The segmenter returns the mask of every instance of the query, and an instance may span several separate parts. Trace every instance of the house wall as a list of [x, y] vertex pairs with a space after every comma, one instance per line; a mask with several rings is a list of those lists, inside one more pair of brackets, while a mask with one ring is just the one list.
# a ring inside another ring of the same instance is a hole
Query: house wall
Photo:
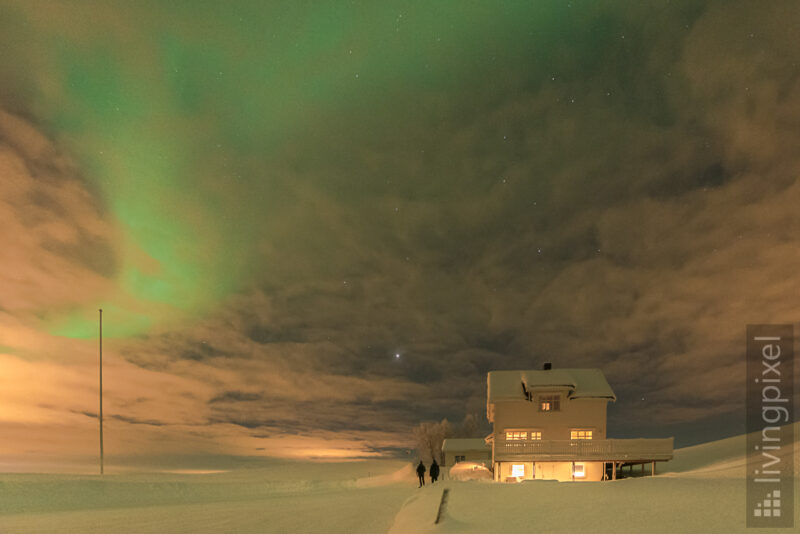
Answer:
[[535, 391], [532, 402], [523, 400], [515, 401], [502, 401], [495, 403], [493, 427], [495, 439], [502, 439], [506, 429], [534, 429], [542, 431], [542, 440], [570, 440], [570, 429], [575, 428], [593, 429], [593, 439], [606, 439], [606, 417], [607, 399], [567, 399], [565, 390], [561, 392], [561, 405], [559, 411], [543, 412], [538, 411], [539, 404], [537, 400], [539, 394], [552, 394], [557, 391]]
[[536, 462], [535, 467], [535, 475], [536, 479], [567, 481], [598, 481], [602, 480], [603, 474], [603, 462], [574, 462], [575, 463], [584, 463], [584, 477], [573, 477], [573, 462], [540, 462]]
[[[592, 439], [606, 439], [606, 425], [607, 399], [567, 399], [565, 390], [534, 391], [533, 401], [501, 401], [494, 404], [493, 432], [496, 441], [504, 439], [506, 430], [537, 430], [542, 432], [541, 440], [569, 440], [571, 428], [591, 429], [593, 433]], [[524, 464], [525, 474], [523, 479], [544, 479], [566, 481], [576, 480], [601, 481], [603, 476], [603, 462], [584, 462], [585, 478], [573, 479], [573, 462], [549, 462], [497, 461], [494, 466], [496, 481], [507, 481], [512, 475], [513, 465]], [[539, 412], [538, 395], [551, 395], [560, 392], [560, 411]]]
[[583, 462], [585, 475], [583, 478], [573, 478], [573, 462], [533, 462], [514, 461], [510, 462], [496, 462], [495, 467], [495, 480], [500, 482], [515, 481], [512, 477], [514, 465], [524, 465], [524, 475], [521, 480], [531, 480], [588, 481], [601, 481], [603, 476], [603, 462]]
[[496, 469], [495, 480], [505, 482], [512, 477], [513, 469], [513, 465], [524, 465], [524, 473], [523, 480], [532, 480], [535, 478], [534, 471], [534, 462], [498, 462]]
[[492, 452], [489, 448], [481, 450], [447, 451], [444, 454], [444, 466], [451, 467], [455, 464], [455, 455], [465, 456], [465, 461], [470, 462], [483, 463], [488, 466], [491, 466]]

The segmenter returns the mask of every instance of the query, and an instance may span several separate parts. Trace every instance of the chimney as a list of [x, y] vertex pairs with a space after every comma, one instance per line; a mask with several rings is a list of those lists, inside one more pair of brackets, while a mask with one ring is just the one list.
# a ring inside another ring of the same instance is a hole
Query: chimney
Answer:
[[551, 362], [545, 362], [543, 365], [543, 370], [551, 370], [552, 366]]

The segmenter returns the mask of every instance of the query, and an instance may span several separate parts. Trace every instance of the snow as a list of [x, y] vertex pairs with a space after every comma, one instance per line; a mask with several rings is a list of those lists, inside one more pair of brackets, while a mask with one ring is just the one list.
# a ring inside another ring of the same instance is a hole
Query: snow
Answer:
[[492, 473], [486, 466], [480, 463], [470, 462], [460, 462], [449, 469], [449, 479], [461, 481], [476, 480], [492, 481]]
[[[675, 450], [675, 462], [658, 463], [664, 474], [640, 476], [637, 469], [634, 476], [615, 481], [588, 482], [527, 481], [517, 484], [463, 482], [451, 479], [433, 488], [429, 487], [410, 498], [396, 518], [388, 534], [523, 532], [568, 533], [579, 532], [608, 533], [749, 533], [745, 526], [745, 435]], [[444, 487], [450, 489], [444, 518], [438, 526], [433, 524]], [[800, 481], [797, 477], [799, 459], [795, 457], [795, 482], [794, 503], [796, 518], [800, 508]], [[795, 437], [800, 436], [800, 424], [795, 423]]]
[[0, 475], [0, 533], [151, 533], [194, 532], [200, 533], [331, 532], [372, 534], [386, 532], [403, 503], [417, 488], [416, 477], [410, 464], [400, 461], [372, 461], [338, 463], [269, 461], [264, 466], [210, 474], [130, 473], [107, 475], [103, 478], [85, 475], [15, 474]]
[[[695, 477], [735, 478], [744, 478], [746, 474], [746, 466], [747, 458], [743, 453], [746, 448], [746, 436], [745, 434], [716, 441], [675, 450], [674, 459], [664, 465], [663, 473], [668, 476]], [[800, 451], [800, 421], [794, 425], [793, 434], [795, 439], [794, 448], [794, 477], [800, 477], [800, 459], [797, 455]], [[786, 446], [778, 456], [783, 457], [793, 452]]]
[[488, 373], [488, 400], [490, 404], [502, 400], [519, 400], [523, 398], [523, 392], [521, 384], [524, 383], [528, 389], [544, 387], [567, 387], [571, 389], [570, 398], [605, 398], [617, 400], [601, 369], [552, 369], [543, 370], [492, 371]]
[[434, 518], [442, 488], [427, 492], [407, 504], [396, 519], [390, 534], [423, 534], [427, 532], [479, 533], [496, 532], [580, 532], [684, 533], [744, 532], [744, 483], [739, 480], [704, 480], [644, 477], [610, 482], [561, 483], [552, 481], [535, 481], [516, 484], [496, 484], [449, 481], [443, 487], [451, 488], [447, 509], [442, 525], [434, 526], [432, 519], [420, 522], [419, 518]]
[[[520, 532], [745, 533], [744, 435], [677, 450], [673, 462], [660, 463], [658, 476], [635, 476], [609, 482], [575, 482], [531, 481], [510, 485], [477, 480], [461, 481], [457, 473], [443, 481], [418, 489], [412, 463], [391, 460], [331, 463], [272, 460], [215, 473], [119, 473], [105, 476], [36, 474], [0, 474], [0, 533], [162, 533], [185, 532], [210, 533], [383, 533], [398, 534]], [[451, 489], [441, 524], [433, 525], [444, 488]], [[800, 511], [800, 488], [795, 489], [795, 512]], [[795, 435], [800, 437], [800, 425], [795, 424]]]

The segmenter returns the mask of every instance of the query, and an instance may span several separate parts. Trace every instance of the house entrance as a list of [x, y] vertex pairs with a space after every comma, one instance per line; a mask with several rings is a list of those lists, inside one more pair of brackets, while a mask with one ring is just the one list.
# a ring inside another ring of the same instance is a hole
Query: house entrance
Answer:
[[535, 465], [535, 478], [538, 479], [551, 480], [557, 478], [556, 473], [555, 464], [552, 462], [536, 462]]

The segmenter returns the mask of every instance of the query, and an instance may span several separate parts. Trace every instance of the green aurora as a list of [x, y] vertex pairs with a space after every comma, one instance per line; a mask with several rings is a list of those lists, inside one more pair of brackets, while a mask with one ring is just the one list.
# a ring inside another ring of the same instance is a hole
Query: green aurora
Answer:
[[[114, 318], [107, 329], [110, 336], [133, 336], [170, 315], [197, 316], [253, 281], [258, 243], [271, 238], [271, 217], [287, 199], [285, 155], [303, 159], [325, 150], [326, 137], [351, 123], [391, 143], [396, 127], [409, 128], [393, 108], [414, 107], [408, 95], [429, 95], [465, 106], [459, 99], [466, 84], [496, 90], [492, 77], [502, 77], [522, 59], [530, 60], [529, 81], [540, 78], [560, 34], [576, 22], [563, 3], [515, 2], [498, 6], [464, 2], [350, 4], [298, 2], [264, 11], [262, 2], [238, 2], [230, 10], [218, 2], [104, 3], [100, 11], [89, 1], [73, 11], [59, 13], [71, 24], [43, 24], [44, 32], [25, 31], [40, 16], [22, 7], [2, 25], [5, 46], [22, 56], [35, 52], [36, 76], [19, 73], [15, 88], [43, 125], [67, 146], [79, 163], [86, 179], [95, 185], [120, 230], [119, 242], [114, 244], [116, 292], [91, 307], [48, 315], [51, 334], [83, 338], [96, 336], [96, 306], [103, 306]], [[331, 186], [348, 196], [351, 203], [369, 202], [369, 178], [355, 175], [346, 180], [332, 176]], [[122, 36], [106, 23], [110, 13], [130, 21], [130, 27]], [[262, 275], [269, 277], [271, 265], [261, 265]], [[411, 177], [407, 189], [412, 195], [417, 185]], [[573, 59], [590, 65], [592, 57]], [[453, 55], [467, 60], [453, 63]]]

